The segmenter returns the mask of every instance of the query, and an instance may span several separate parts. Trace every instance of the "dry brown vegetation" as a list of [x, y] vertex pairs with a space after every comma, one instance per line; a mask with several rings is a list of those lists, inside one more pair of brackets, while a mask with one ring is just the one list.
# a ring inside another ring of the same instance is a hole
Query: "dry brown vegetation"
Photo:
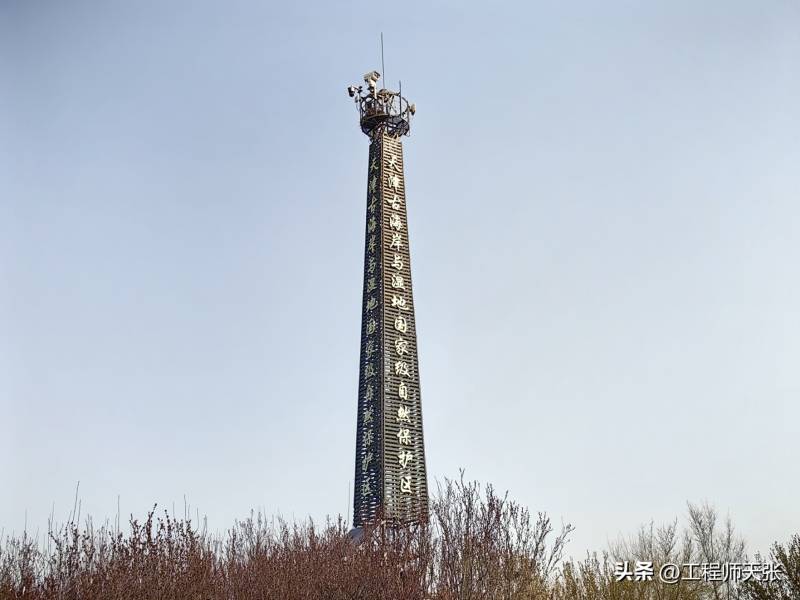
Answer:
[[461, 480], [446, 481], [431, 501], [431, 523], [426, 527], [396, 531], [372, 530], [357, 545], [348, 537], [346, 524], [341, 519], [318, 526], [310, 521], [298, 525], [253, 515], [221, 536], [211, 536], [190, 521], [151, 512], [143, 524], [133, 519], [125, 535], [115, 527], [93, 528], [90, 521], [80, 528], [73, 522], [50, 534], [46, 544], [26, 536], [4, 540], [0, 548], [0, 599], [73, 599], [278, 600], [311, 599], [562, 600], [740, 599], [759, 600], [800, 600], [800, 535], [784, 546], [776, 543], [769, 558], [781, 564], [788, 577], [774, 584], [729, 585], [692, 582], [670, 585], [653, 582], [615, 581], [614, 560], [651, 559], [655, 562], [736, 561], [744, 558], [744, 545], [729, 520], [720, 523], [712, 508], [689, 505], [688, 529], [679, 532], [676, 522], [663, 527], [645, 526], [638, 534], [580, 562], [562, 559], [572, 526], [563, 525], [556, 530], [546, 514], [531, 515], [527, 509], [488, 488]]

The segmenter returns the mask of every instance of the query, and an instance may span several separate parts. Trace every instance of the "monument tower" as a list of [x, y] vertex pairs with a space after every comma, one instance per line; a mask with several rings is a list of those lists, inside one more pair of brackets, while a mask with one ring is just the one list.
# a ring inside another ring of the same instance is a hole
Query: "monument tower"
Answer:
[[364, 76], [365, 86], [350, 86], [348, 92], [358, 106], [361, 131], [369, 137], [365, 254], [356, 448], [355, 456], [354, 527], [375, 523], [399, 525], [427, 521], [428, 502], [413, 296], [412, 291], [402, 143], [400, 138], [409, 133], [411, 117], [416, 109], [398, 92], [378, 88], [379, 72], [373, 71]]

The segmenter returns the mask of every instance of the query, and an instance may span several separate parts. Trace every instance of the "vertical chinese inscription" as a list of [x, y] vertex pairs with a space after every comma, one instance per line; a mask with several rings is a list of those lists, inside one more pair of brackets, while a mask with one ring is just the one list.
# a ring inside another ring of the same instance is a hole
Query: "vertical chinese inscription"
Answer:
[[370, 146], [368, 184], [361, 356], [354, 507], [354, 524], [358, 526], [378, 520], [396, 523], [420, 522], [427, 519], [428, 508], [415, 320], [411, 275], [402, 145], [397, 138], [382, 132], [373, 137]]
[[376, 516], [382, 502], [382, 453], [383, 373], [382, 336], [383, 329], [382, 304], [382, 266], [380, 194], [380, 146], [374, 141], [370, 146], [367, 189], [366, 233], [360, 367], [354, 498], [354, 523], [358, 525], [372, 521]]
[[393, 519], [402, 522], [419, 521], [427, 518], [427, 494], [417, 351], [416, 329], [412, 289], [402, 143], [396, 138], [384, 134], [382, 144], [382, 214], [384, 309], [384, 333], [385, 379], [383, 427], [385, 438], [384, 476], [385, 510]]

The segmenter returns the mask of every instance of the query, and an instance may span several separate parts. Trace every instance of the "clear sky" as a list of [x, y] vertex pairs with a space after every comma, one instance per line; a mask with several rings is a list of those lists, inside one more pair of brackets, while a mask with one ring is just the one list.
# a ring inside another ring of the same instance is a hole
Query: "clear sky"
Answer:
[[220, 531], [253, 508], [295, 517], [345, 513], [354, 457], [367, 156], [367, 142], [345, 88], [379, 63], [379, 32], [386, 36], [386, 72], [419, 107], [412, 134], [405, 142], [406, 177], [429, 477], [467, 474], [578, 527], [568, 551], [579, 556], [650, 520], [664, 521], [685, 513], [685, 502], [707, 500], [731, 515], [754, 550], [800, 530], [800, 9], [796, 2], [525, 2], [514, 5], [426, 2], [343, 4], [320, 2], [5, 2], [0, 3], [0, 528], [42, 527], [50, 511], [65, 519], [79, 480], [82, 511], [98, 520], [117, 514], [141, 516], [155, 503], [182, 514], [184, 497]]

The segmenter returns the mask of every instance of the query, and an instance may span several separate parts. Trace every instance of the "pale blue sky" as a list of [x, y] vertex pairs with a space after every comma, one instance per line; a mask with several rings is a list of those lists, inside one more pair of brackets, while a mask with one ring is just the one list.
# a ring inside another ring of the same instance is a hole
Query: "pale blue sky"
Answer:
[[578, 527], [569, 550], [576, 556], [650, 520], [664, 521], [684, 512], [685, 502], [707, 500], [731, 514], [755, 550], [800, 529], [800, 111], [800, 6], [795, 2], [535, 2], [493, 6], [459, 2], [358, 4], [235, 2], [5, 2], [0, 9], [0, 527], [42, 526], [54, 503], [56, 518], [67, 516], [78, 479], [85, 515], [114, 516], [119, 494], [122, 513], [140, 516], [155, 502], [182, 512], [184, 495], [219, 530], [253, 508], [299, 516], [345, 512], [354, 454], [367, 147], [345, 87], [378, 65], [379, 31], [386, 35], [386, 72], [419, 107], [412, 135], [405, 143], [410, 228], [428, 463], [431, 478], [467, 473]]

